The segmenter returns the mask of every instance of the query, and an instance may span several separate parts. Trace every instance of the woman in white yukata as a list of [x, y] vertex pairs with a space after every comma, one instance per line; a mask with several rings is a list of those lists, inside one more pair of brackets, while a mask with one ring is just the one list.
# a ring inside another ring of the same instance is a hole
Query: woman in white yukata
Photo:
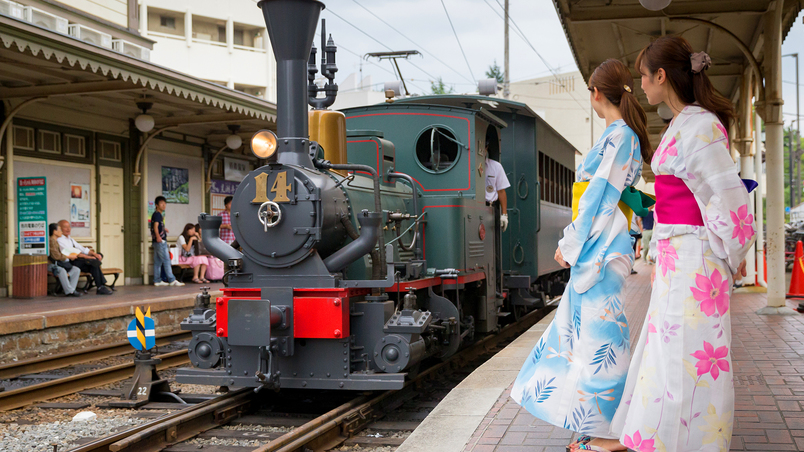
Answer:
[[573, 203], [577, 208], [577, 215], [565, 229], [554, 258], [565, 268], [571, 268], [571, 276], [553, 321], [532, 351], [513, 385], [511, 397], [536, 417], [558, 426], [589, 435], [607, 437], [610, 422], [623, 393], [630, 356], [629, 331], [623, 309], [625, 279], [630, 275], [634, 259], [633, 240], [629, 233], [630, 220], [618, 206], [623, 190], [638, 182], [644, 158], [650, 158], [645, 116], [634, 94], [633, 79], [627, 67], [618, 60], [610, 59], [599, 66], [590, 77], [589, 84], [591, 103], [598, 116], [606, 120], [607, 129], [578, 168], [573, 191]]
[[651, 257], [657, 262], [648, 312], [632, 361], [621, 404], [612, 423], [612, 433], [620, 435], [620, 441], [595, 440], [577, 449], [597, 450], [674, 451], [729, 451], [734, 405], [733, 372], [731, 361], [730, 297], [733, 273], [745, 275], [744, 258], [755, 239], [754, 220], [747, 191], [729, 154], [727, 128], [734, 115], [731, 103], [716, 92], [705, 73], [712, 61], [704, 52], [694, 53], [689, 43], [681, 37], [662, 37], [646, 47], [637, 58], [636, 66], [642, 75], [642, 86], [652, 106], [663, 102], [674, 112], [674, 117], [652, 159], [651, 167], [656, 177], [655, 224], [651, 246]]

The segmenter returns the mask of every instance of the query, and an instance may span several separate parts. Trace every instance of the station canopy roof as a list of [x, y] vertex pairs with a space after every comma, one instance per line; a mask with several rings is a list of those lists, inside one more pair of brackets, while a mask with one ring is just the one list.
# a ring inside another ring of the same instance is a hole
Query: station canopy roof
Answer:
[[[631, 70], [637, 87], [641, 84], [634, 63], [639, 52], [653, 40], [664, 35], [679, 35], [688, 40], [696, 51], [704, 50], [712, 57], [712, 65], [707, 72], [715, 87], [725, 96], [735, 102], [739, 99], [740, 80], [749, 63], [734, 37], [746, 45], [759, 62], [763, 60], [763, 14], [776, 2], [785, 0], [673, 0], [663, 11], [651, 11], [643, 7], [638, 0], [552, 0], [557, 12], [579, 69], [586, 81], [598, 65], [609, 58], [621, 59]], [[658, 144], [664, 123], [658, 115], [656, 106], [650, 106], [641, 89], [636, 89], [638, 98], [648, 114], [650, 139], [654, 149]], [[801, 9], [801, 2], [788, 0], [784, 2], [783, 31], [785, 37]]]
[[268, 101], [141, 60], [0, 14], [0, 99], [10, 101], [13, 107], [30, 98], [43, 98], [38, 103], [85, 111], [127, 121], [141, 113], [136, 104], [142, 101], [154, 103], [148, 113], [155, 118], [155, 130], [169, 126], [177, 126], [173, 131], [207, 139], [212, 146], [223, 146], [226, 136], [230, 134], [226, 124], [237, 124], [241, 126], [240, 133], [246, 135], [263, 128], [276, 129], [276, 106]]

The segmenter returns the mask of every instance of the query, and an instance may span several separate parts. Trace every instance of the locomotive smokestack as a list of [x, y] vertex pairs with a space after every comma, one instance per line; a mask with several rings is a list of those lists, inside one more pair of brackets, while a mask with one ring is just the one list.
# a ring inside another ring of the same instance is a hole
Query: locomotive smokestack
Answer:
[[324, 6], [322, 2], [315, 0], [260, 0], [257, 5], [262, 9], [267, 29], [277, 63], [277, 131], [278, 138], [277, 159], [279, 163], [293, 164], [311, 168], [313, 164], [309, 155], [308, 124], [307, 61], [309, 57], [320, 13]]

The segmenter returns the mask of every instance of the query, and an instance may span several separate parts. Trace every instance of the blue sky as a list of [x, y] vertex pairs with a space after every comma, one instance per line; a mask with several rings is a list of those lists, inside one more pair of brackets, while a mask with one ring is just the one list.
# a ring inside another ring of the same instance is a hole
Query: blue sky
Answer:
[[[369, 52], [416, 49], [424, 54], [399, 63], [405, 79], [412, 79], [408, 87], [412, 92], [429, 92], [429, 80], [440, 77], [458, 92], [475, 92], [476, 79], [485, 78], [484, 71], [496, 60], [499, 65], [503, 65], [503, 37], [502, 0], [442, 0], [420, 0], [328, 0], [322, 17], [327, 19], [328, 31], [340, 47], [338, 52], [339, 82], [362, 67], [363, 76], [371, 75], [373, 85], [396, 79], [388, 62], [360, 58]], [[513, 21], [554, 70], [565, 72], [576, 70], [575, 63], [551, 0], [510, 0], [510, 13]], [[511, 79], [515, 81], [550, 75], [548, 68], [522, 38], [515, 33], [512, 26], [510, 39]], [[795, 58], [785, 57], [783, 63], [784, 90], [786, 119], [788, 123], [795, 119]], [[801, 54], [800, 82], [804, 85], [804, 26], [800, 15], [783, 44], [783, 54], [797, 52]], [[456, 32], [450, 27], [445, 6]]]

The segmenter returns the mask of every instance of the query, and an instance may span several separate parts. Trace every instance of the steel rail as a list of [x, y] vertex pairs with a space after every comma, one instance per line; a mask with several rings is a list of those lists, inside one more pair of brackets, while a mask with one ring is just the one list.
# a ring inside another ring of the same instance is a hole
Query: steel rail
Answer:
[[[422, 372], [414, 379], [407, 382], [402, 390], [386, 391], [373, 398], [369, 395], [360, 396], [328, 412], [259, 448], [253, 452], [281, 451], [285, 452], [301, 450], [306, 446], [318, 450], [335, 447], [388, 411], [399, 406], [419, 387], [428, 379], [441, 377], [447, 369], [461, 366], [495, 346], [499, 342], [522, 333], [552, 310], [552, 305], [525, 315], [520, 321], [502, 328], [498, 334], [484, 338], [447, 360]], [[203, 432], [224, 424], [248, 411], [255, 399], [252, 388], [243, 388], [168, 415], [145, 424], [90, 442], [70, 452], [153, 452], [160, 451], [169, 446], [192, 438]]]
[[[6, 380], [16, 378], [22, 375], [38, 373], [116, 356], [133, 353], [133, 349], [129, 341], [123, 341], [117, 343], [104, 345], [52, 355], [39, 357], [27, 360], [0, 365], [0, 380]], [[175, 341], [191, 339], [191, 333], [187, 331], [179, 331], [166, 334], [156, 339], [156, 346], [163, 346]]]
[[295, 452], [307, 449], [326, 450], [334, 448], [378, 418], [382, 417], [384, 413], [401, 405], [414, 390], [428, 379], [437, 378], [453, 367], [458, 367], [491, 349], [500, 342], [524, 332], [553, 310], [554, 304], [527, 314], [520, 321], [502, 328], [499, 333], [485, 338], [472, 344], [462, 351], [445, 361], [422, 372], [415, 378], [406, 382], [401, 390], [385, 392], [369, 400], [367, 396], [357, 398], [252, 451], [254, 452]]
[[[0, 393], [0, 411], [8, 410], [23, 407], [39, 401], [47, 400], [75, 393], [82, 390], [131, 378], [135, 364], [131, 362], [83, 373], [77, 374]], [[189, 357], [186, 349], [155, 356], [163, 361], [157, 366], [158, 370], [179, 366], [189, 362]]]
[[[152, 450], [160, 450], [168, 445], [167, 439], [175, 433], [177, 439], [180, 435], [179, 426], [182, 430], [181, 437], [186, 435], [185, 428], [190, 425], [190, 421], [212, 414], [213, 418], [241, 405], [244, 399], [248, 402], [252, 399], [253, 392], [252, 388], [242, 388], [164, 416], [153, 421], [92, 441], [70, 451], [73, 452], [113, 452], [125, 450], [121, 447], [128, 447], [131, 451], [143, 452], [147, 450], [145, 444], [138, 445], [131, 443], [131, 439], [135, 437], [145, 439], [152, 436], [156, 442], [162, 438], [166, 440], [161, 446], [151, 444]], [[215, 424], [219, 423], [216, 417]]]

